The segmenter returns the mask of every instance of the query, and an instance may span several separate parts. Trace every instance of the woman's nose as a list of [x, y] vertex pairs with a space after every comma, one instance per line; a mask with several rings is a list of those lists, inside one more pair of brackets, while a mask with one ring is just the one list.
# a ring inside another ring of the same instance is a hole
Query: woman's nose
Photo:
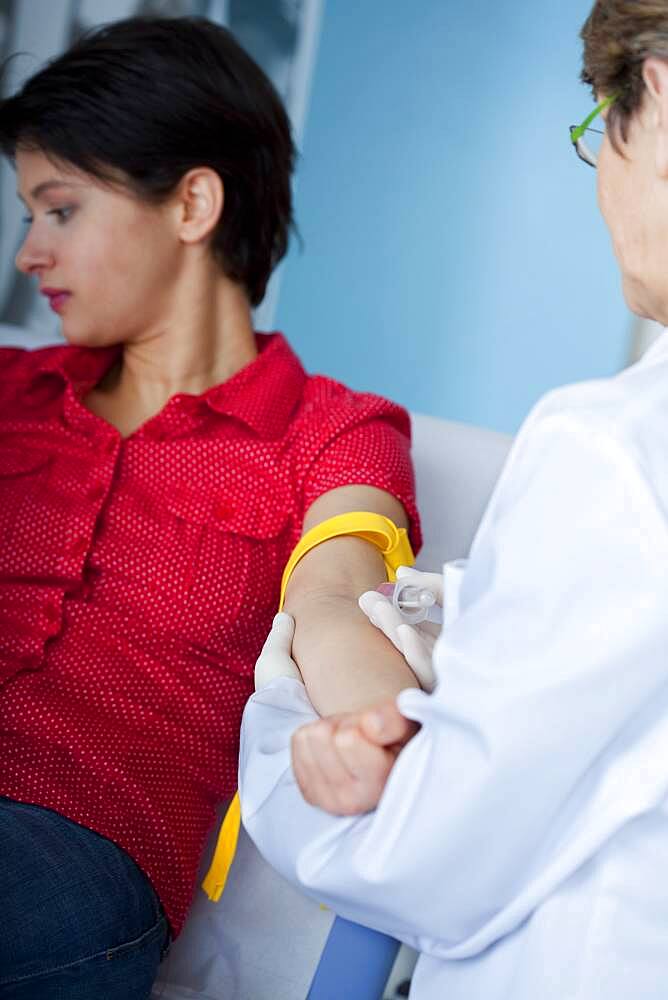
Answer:
[[32, 233], [28, 232], [15, 258], [16, 267], [22, 272], [28, 274], [34, 274], [53, 266], [53, 254], [46, 245], [36, 239]]

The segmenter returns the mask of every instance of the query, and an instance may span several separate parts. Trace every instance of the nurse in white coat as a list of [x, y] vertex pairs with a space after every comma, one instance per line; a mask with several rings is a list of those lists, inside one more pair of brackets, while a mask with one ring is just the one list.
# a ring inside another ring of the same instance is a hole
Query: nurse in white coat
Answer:
[[[463, 578], [455, 620], [444, 629], [434, 649], [435, 691], [407, 690], [392, 704], [347, 717], [318, 720], [289, 657], [291, 620], [280, 615], [260, 664], [261, 686], [246, 708], [239, 775], [244, 823], [264, 855], [288, 878], [342, 915], [395, 935], [421, 952], [410, 996], [421, 1000], [664, 1000], [668, 993], [668, 332], [640, 363], [616, 377], [554, 391], [537, 406], [520, 432], [475, 540]], [[598, 158], [599, 200], [621, 268], [627, 302], [639, 314], [668, 322], [668, 5], [652, 0], [598, 0], [584, 29], [586, 82], [592, 83], [606, 131]], [[424, 665], [418, 634], [398, 632], [380, 598], [364, 598], [365, 609], [404, 651], [418, 673]], [[574, 134], [581, 156], [592, 161], [585, 134]]]

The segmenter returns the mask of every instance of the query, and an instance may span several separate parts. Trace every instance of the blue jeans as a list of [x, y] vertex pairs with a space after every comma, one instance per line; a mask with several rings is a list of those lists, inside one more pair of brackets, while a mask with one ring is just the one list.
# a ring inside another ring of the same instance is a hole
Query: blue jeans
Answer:
[[150, 882], [127, 853], [108, 840], [50, 810], [0, 797], [0, 1000], [147, 1000], [169, 937], [167, 921]]

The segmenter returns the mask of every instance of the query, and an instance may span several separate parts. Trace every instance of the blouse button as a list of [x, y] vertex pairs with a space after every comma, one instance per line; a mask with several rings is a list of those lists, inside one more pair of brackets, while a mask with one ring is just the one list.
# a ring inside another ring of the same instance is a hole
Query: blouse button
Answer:
[[216, 518], [220, 520], [226, 520], [232, 516], [234, 512], [234, 508], [231, 504], [227, 503], [220, 503], [216, 510]]

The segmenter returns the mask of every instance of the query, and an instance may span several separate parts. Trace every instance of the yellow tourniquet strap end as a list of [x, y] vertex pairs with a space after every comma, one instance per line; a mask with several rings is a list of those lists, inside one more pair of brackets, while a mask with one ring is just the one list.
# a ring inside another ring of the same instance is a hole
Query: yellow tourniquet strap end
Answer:
[[384, 554], [385, 565], [389, 581], [392, 582], [396, 581], [396, 571], [399, 566], [412, 566], [416, 560], [405, 528], [400, 528], [397, 533], [398, 535], [396, 544], [390, 552]]
[[[401, 565], [411, 566], [414, 562], [414, 557], [406, 529], [397, 527], [390, 519], [376, 513], [358, 511], [335, 516], [317, 525], [303, 536], [293, 551], [284, 570], [281, 586], [279, 610], [283, 608], [287, 585], [294, 569], [303, 556], [318, 544], [333, 538], [343, 536], [359, 537], [373, 544], [382, 554], [388, 579], [393, 583], [396, 579], [396, 569]], [[231, 803], [222, 823], [212, 863], [202, 885], [210, 900], [218, 901], [225, 887], [236, 849], [241, 821], [240, 802], [238, 792]]]
[[221, 826], [212, 863], [201, 886], [210, 900], [217, 902], [223, 893], [236, 850], [241, 820], [239, 795], [237, 791], [229, 807]]

